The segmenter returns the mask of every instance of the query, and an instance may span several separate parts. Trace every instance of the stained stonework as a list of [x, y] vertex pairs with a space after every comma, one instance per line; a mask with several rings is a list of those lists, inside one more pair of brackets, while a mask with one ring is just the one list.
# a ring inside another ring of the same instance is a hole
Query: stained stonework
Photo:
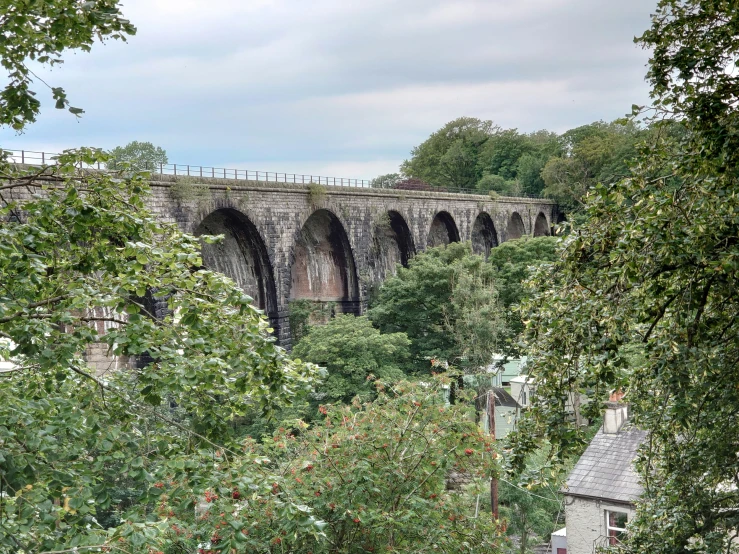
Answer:
[[486, 254], [498, 244], [524, 235], [539, 234], [560, 219], [556, 204], [548, 200], [504, 197], [493, 200], [486, 196], [420, 191], [403, 191], [346, 187], [328, 187], [320, 199], [311, 198], [308, 186], [202, 178], [202, 185], [209, 186], [210, 194], [189, 201], [171, 191], [175, 176], [154, 175], [150, 206], [163, 220], [177, 223], [183, 231], [200, 234], [224, 234], [224, 242], [206, 246], [203, 255], [205, 265], [230, 275], [267, 313], [282, 345], [290, 346], [288, 307], [290, 299], [306, 298], [335, 303], [339, 311], [361, 313], [367, 301], [368, 290], [396, 271], [397, 264], [406, 264], [415, 253], [433, 245], [459, 241], [471, 241], [476, 252]]
[[395, 211], [390, 211], [380, 215], [372, 226], [372, 241], [369, 258], [369, 282], [373, 284], [380, 283], [390, 276], [395, 275], [397, 266], [407, 266], [410, 259], [416, 252], [412, 235], [407, 223], [401, 214]]
[[293, 249], [294, 257], [291, 266], [291, 275], [290, 298], [318, 300], [328, 302], [359, 300], [355, 265], [349, 241], [343, 226], [336, 216], [327, 210], [321, 209], [311, 215], [301, 229]]
[[550, 235], [550, 228], [546, 218], [542, 212], [536, 217], [533, 234], [535, 237], [542, 236], [546, 236]]
[[508, 220], [507, 225], [507, 231], [509, 239], [517, 239], [522, 237], [526, 233], [526, 229], [521, 216], [518, 212], [512, 212]]
[[497, 233], [491, 217], [487, 212], [481, 212], [476, 218], [472, 230], [471, 239], [473, 251], [477, 254], [483, 256], [487, 259], [492, 248], [498, 246], [499, 242]]
[[241, 213], [232, 209], [224, 209], [215, 211], [205, 218], [195, 231], [195, 235], [224, 235], [223, 241], [215, 243], [202, 242], [202, 253], [204, 265], [230, 277], [254, 298], [255, 305], [264, 310], [272, 311], [276, 310], [276, 300], [271, 269], [264, 244], [253, 224]]
[[454, 242], [458, 242], [460, 239], [458, 228], [452, 216], [446, 211], [440, 211], [433, 219], [429, 232], [427, 242], [427, 247], [434, 247], [448, 244]]

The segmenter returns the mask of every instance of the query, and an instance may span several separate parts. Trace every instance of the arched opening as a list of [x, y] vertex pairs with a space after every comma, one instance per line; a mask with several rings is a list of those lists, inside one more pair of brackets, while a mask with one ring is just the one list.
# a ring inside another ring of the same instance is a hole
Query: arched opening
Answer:
[[550, 236], [550, 228], [545, 215], [540, 212], [537, 217], [535, 221], [533, 237], [545, 236]]
[[313, 213], [302, 227], [295, 244], [291, 269], [291, 280], [290, 299], [305, 299], [326, 302], [337, 302], [341, 304], [341, 311], [355, 312], [358, 308], [359, 291], [354, 259], [346, 232], [338, 218], [328, 210], [320, 209]]
[[427, 247], [434, 247], [448, 244], [452, 242], [458, 242], [460, 239], [456, 223], [450, 214], [446, 211], [442, 211], [437, 214], [432, 222], [428, 236], [427, 243]]
[[254, 299], [254, 304], [266, 312], [275, 328], [277, 324], [277, 300], [273, 269], [268, 256], [265, 244], [258, 230], [245, 214], [233, 209], [219, 209], [206, 217], [195, 231], [195, 235], [224, 235], [224, 239], [214, 244], [202, 243], [203, 264], [208, 268], [224, 274], [232, 279], [249, 295]]
[[507, 229], [508, 240], [521, 238], [525, 233], [525, 229], [522, 218], [518, 212], [513, 212], [508, 220]]
[[397, 265], [407, 266], [410, 259], [415, 253], [415, 247], [409, 227], [401, 214], [395, 211], [390, 211], [384, 214], [373, 223], [372, 236], [372, 243], [369, 261], [370, 265], [372, 283], [380, 283], [387, 277], [395, 274]]
[[474, 221], [472, 232], [472, 246], [474, 254], [482, 255], [487, 259], [492, 248], [499, 245], [496, 231], [492, 219], [489, 214], [485, 212], [481, 212]]

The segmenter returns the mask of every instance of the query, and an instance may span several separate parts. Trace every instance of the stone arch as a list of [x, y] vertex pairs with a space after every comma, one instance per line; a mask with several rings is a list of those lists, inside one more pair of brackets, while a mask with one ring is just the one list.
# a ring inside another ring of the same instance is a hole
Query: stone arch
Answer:
[[[295, 242], [290, 270], [291, 274], [290, 299], [305, 299], [328, 302], [354, 303], [358, 305], [359, 291], [355, 261], [346, 231], [338, 217], [327, 209], [317, 209], [304, 223]], [[356, 306], [342, 306], [342, 311], [356, 311]]]
[[390, 210], [374, 221], [372, 227], [372, 241], [369, 259], [372, 283], [380, 283], [387, 277], [394, 274], [398, 263], [407, 268], [409, 260], [415, 253], [415, 246], [410, 229], [403, 215], [397, 211]]
[[507, 225], [507, 232], [508, 240], [517, 239], [522, 237], [525, 233], [525, 227], [522, 218], [518, 212], [513, 212], [510, 216]]
[[472, 242], [472, 249], [475, 254], [482, 255], [487, 259], [492, 248], [499, 245], [497, 233], [491, 217], [487, 212], [481, 212], [474, 221], [471, 238]]
[[224, 235], [224, 240], [214, 244], [202, 243], [202, 255], [204, 266], [224, 274], [231, 278], [248, 294], [254, 299], [254, 304], [265, 311], [274, 322], [278, 308], [273, 268], [263, 239], [257, 228], [247, 216], [237, 210], [230, 208], [222, 208], [214, 211], [205, 217], [195, 231], [195, 235]]
[[445, 211], [439, 211], [433, 219], [428, 235], [427, 242], [427, 247], [432, 247], [444, 245], [454, 242], [459, 242], [460, 238], [459, 232], [456, 223], [450, 214]]
[[533, 237], [545, 236], [550, 236], [550, 227], [546, 217], [544, 213], [540, 212], [537, 216], [535, 221], [534, 228]]

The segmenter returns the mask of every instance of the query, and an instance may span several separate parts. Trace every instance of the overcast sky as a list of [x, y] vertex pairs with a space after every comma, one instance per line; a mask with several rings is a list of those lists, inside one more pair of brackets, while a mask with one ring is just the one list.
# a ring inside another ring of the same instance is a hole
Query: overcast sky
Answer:
[[170, 162], [363, 178], [394, 171], [414, 147], [449, 120], [462, 116], [477, 117], [528, 132], [544, 128], [560, 132], [598, 119], [611, 120], [630, 112], [631, 104], [648, 102], [648, 88], [644, 80], [648, 53], [633, 44], [633, 37], [646, 30], [655, 1], [641, 0], [124, 0], [123, 12], [139, 29], [127, 43], [113, 42], [94, 46], [92, 52], [66, 55], [66, 63], [56, 69], [38, 73], [53, 86], [65, 87], [72, 105], [86, 109], [82, 120], [52, 107], [51, 94], [38, 83], [36, 89], [43, 102], [40, 118], [22, 135], [0, 130], [0, 144], [6, 148], [53, 151], [83, 145], [110, 148], [133, 140], [150, 141], [166, 149]]

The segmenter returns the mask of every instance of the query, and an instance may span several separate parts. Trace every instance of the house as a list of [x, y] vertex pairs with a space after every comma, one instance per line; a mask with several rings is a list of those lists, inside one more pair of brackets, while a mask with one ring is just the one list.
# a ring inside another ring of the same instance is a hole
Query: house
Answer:
[[627, 532], [627, 525], [635, 513], [634, 504], [643, 491], [633, 465], [639, 447], [647, 437], [647, 433], [628, 423], [628, 407], [612, 396], [612, 401], [607, 402], [604, 423], [570, 473], [562, 490], [565, 497], [566, 528], [554, 533], [552, 539], [552, 554], [593, 554], [597, 548], [617, 544], [621, 536]]
[[[536, 386], [535, 379], [527, 375], [520, 375], [510, 380], [510, 393], [522, 408], [528, 408], [533, 402], [533, 397], [536, 391]], [[580, 408], [584, 405], [589, 402], [589, 398], [584, 394], [577, 394], [570, 392], [567, 396], [565, 403], [565, 412], [573, 419], [579, 419], [581, 425], [588, 425], [588, 420], [580, 417]]]
[[[501, 439], [507, 436], [515, 427], [516, 422], [520, 414], [520, 406], [510, 394], [502, 388], [497, 387], [492, 389], [495, 399], [495, 433], [496, 439]], [[480, 423], [485, 432], [489, 432], [489, 422], [487, 409], [487, 405], [481, 414]]]
[[510, 394], [518, 403], [521, 407], [525, 408], [531, 405], [531, 396], [535, 389], [534, 380], [533, 378], [526, 375], [520, 375], [510, 379]]
[[504, 354], [494, 354], [492, 362], [486, 369], [487, 372], [495, 374], [495, 382], [494, 386], [499, 387], [505, 387], [509, 386], [512, 379], [520, 375], [525, 366], [527, 359], [526, 355], [518, 359], [508, 359]]

